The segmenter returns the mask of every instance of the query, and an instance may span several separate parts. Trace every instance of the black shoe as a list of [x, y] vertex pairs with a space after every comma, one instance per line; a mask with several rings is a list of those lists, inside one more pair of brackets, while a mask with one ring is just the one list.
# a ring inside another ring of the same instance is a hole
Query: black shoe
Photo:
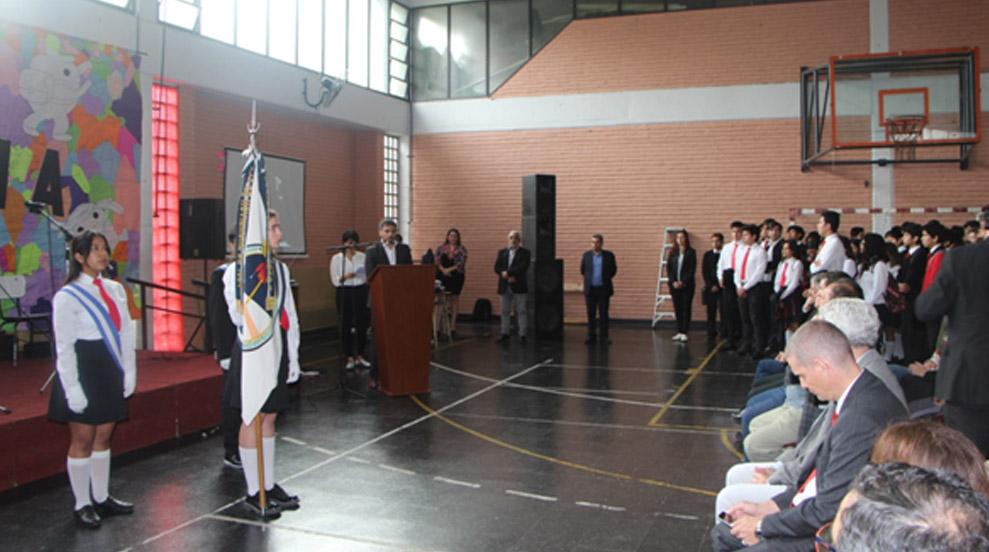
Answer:
[[527, 340], [526, 337], [527, 336], [520, 336], [520, 342], [523, 344], [525, 344]]
[[501, 334], [499, 338], [495, 342], [502, 343], [507, 342], [510, 338], [511, 337], [507, 334]]
[[98, 529], [101, 525], [101, 518], [92, 505], [87, 505], [82, 508], [74, 511], [74, 517], [76, 525], [82, 528], [91, 529]]
[[129, 515], [133, 513], [133, 504], [128, 502], [121, 501], [109, 495], [106, 500], [101, 503], [95, 503], [95, 510], [103, 518], [120, 515]]
[[290, 495], [282, 488], [277, 484], [275, 484], [272, 489], [266, 491], [266, 495], [268, 499], [275, 502], [279, 506], [282, 511], [296, 510], [300, 508], [300, 504], [299, 497], [294, 495]]
[[248, 510], [256, 517], [265, 521], [269, 521], [277, 519], [281, 516], [281, 508], [278, 503], [268, 500], [267, 508], [262, 512], [260, 505], [259, 493], [245, 497], [244, 503]]
[[590, 335], [585, 338], [584, 343], [587, 344], [591, 344], [595, 342], [596, 340], [596, 336], [592, 335]]
[[228, 454], [224, 455], [223, 462], [225, 467], [232, 469], [239, 470], [243, 470], [242, 462], [238, 452]]
[[451, 330], [449, 336], [451, 340], [453, 340], [457, 339], [457, 333], [455, 330]]

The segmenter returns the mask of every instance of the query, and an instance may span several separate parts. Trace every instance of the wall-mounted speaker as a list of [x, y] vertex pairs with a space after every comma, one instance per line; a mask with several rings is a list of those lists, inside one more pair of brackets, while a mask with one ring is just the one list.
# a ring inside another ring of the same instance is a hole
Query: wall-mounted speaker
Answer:
[[226, 237], [224, 209], [224, 200], [219, 198], [180, 199], [180, 259], [224, 259], [226, 252]]

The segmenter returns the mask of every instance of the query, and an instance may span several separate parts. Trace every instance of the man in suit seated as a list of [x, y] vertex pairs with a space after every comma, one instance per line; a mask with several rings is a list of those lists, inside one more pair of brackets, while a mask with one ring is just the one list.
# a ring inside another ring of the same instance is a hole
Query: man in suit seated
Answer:
[[825, 411], [832, 427], [815, 453], [809, 456], [800, 470], [799, 486], [789, 485], [768, 500], [761, 502], [740, 502], [725, 511], [724, 521], [717, 522], [711, 533], [715, 552], [738, 550], [747, 547], [757, 551], [800, 550], [812, 549], [816, 531], [835, 516], [840, 502], [854, 477], [868, 461], [870, 450], [877, 435], [887, 424], [907, 417], [906, 409], [880, 379], [858, 367], [847, 337], [830, 322], [812, 320], [798, 330], [787, 345], [785, 359], [803, 387], [823, 400], [835, 402]]
[[[376, 267], [380, 265], [412, 265], [411, 249], [397, 238], [397, 224], [395, 220], [386, 218], [380, 221], [378, 226], [379, 242], [369, 247], [365, 253], [365, 273], [367, 278], [371, 278]], [[370, 387], [375, 390], [378, 386], [378, 378], [376, 350], [373, 338], [370, 342], [371, 346], [372, 365]], [[370, 308], [374, 300], [373, 293], [368, 295], [368, 307]], [[372, 333], [376, 323], [373, 318], [373, 309], [372, 312]]]
[[601, 343], [606, 345], [611, 343], [609, 336], [609, 308], [610, 298], [613, 294], [613, 287], [612, 280], [618, 271], [614, 254], [610, 251], [603, 249], [603, 234], [593, 234], [592, 239], [593, 249], [584, 253], [582, 258], [580, 270], [583, 279], [585, 300], [588, 318], [588, 333], [584, 343], [591, 344], [596, 340], [599, 327]]
[[495, 273], [499, 275], [498, 284], [498, 292], [500, 299], [500, 336], [497, 341], [503, 343], [509, 339], [511, 310], [514, 308], [518, 318], [518, 331], [521, 342], [525, 344], [527, 332], [527, 296], [528, 287], [527, 274], [531, 260], [531, 255], [529, 250], [521, 246], [521, 235], [516, 229], [508, 233], [508, 246], [498, 252], [494, 268]]

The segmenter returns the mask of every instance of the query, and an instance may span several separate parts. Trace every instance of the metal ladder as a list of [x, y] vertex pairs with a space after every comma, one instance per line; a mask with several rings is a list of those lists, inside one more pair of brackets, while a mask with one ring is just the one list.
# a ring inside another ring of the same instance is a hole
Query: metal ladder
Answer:
[[[670, 310], [663, 310], [663, 306], [672, 305], [672, 297], [669, 293], [668, 279], [665, 275], [666, 271], [667, 259], [669, 251], [674, 245], [676, 233], [682, 231], [683, 227], [665, 227], [663, 242], [658, 265], [658, 274], [656, 287], [654, 308], [652, 319], [651, 327], [655, 328], [656, 324], [663, 319], [675, 319], [675, 313]], [[666, 292], [663, 291], [664, 283], [666, 286]]]

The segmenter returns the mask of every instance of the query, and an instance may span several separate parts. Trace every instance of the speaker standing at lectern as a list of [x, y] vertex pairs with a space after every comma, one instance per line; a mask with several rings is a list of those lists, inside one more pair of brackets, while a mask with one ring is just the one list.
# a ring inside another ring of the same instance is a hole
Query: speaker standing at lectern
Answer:
[[[412, 265], [411, 251], [408, 245], [401, 243], [396, 239], [397, 229], [397, 223], [392, 219], [386, 219], [380, 221], [378, 228], [380, 241], [367, 249], [365, 253], [365, 273], [368, 278], [372, 276], [375, 268], [380, 265]], [[378, 365], [375, 351], [372, 356], [371, 387], [376, 389], [378, 385]], [[370, 307], [374, 299], [373, 293], [369, 295], [368, 306]], [[376, 323], [372, 316], [372, 332]]]

